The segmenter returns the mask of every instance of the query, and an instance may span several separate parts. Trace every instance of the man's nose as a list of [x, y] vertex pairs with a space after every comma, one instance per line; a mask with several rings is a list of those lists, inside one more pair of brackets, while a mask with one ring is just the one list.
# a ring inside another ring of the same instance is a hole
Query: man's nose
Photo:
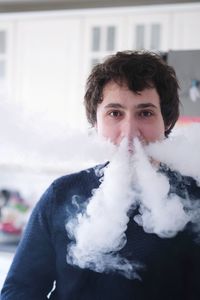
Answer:
[[139, 138], [141, 134], [140, 135], [140, 130], [138, 124], [136, 120], [128, 118], [129, 119], [125, 120], [121, 129], [121, 134], [123, 138], [127, 138], [128, 140], [128, 141], [132, 142], [134, 138], [138, 137]]

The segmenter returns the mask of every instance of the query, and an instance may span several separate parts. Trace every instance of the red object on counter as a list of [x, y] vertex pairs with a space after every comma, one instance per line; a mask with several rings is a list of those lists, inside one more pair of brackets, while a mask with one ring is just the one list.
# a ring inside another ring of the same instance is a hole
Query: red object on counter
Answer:
[[18, 228], [16, 228], [13, 224], [9, 222], [4, 222], [6, 223], [0, 223], [0, 231], [1, 231], [8, 234], [13, 234], [20, 235], [22, 233], [22, 229]]

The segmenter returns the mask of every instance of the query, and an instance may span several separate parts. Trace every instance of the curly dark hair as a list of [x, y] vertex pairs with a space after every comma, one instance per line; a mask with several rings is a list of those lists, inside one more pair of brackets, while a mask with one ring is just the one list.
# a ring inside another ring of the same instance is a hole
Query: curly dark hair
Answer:
[[144, 51], [122, 51], [110, 56], [102, 63], [98, 64], [93, 68], [91, 73], [87, 80], [85, 97], [84, 98], [86, 113], [89, 122], [93, 127], [96, 122], [97, 105], [102, 102], [103, 89], [108, 82], [113, 81], [120, 85], [126, 84], [131, 91], [137, 93], [147, 88], [155, 88], [160, 98], [161, 111], [165, 126], [165, 136], [168, 136], [175, 124], [179, 116], [179, 106], [180, 102], [178, 92], [179, 86], [174, 69], [165, 62], [160, 55], [152, 52]]

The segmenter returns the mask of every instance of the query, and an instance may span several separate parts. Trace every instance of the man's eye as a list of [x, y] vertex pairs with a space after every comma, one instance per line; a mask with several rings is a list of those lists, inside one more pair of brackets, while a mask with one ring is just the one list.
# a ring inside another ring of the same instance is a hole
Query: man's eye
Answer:
[[115, 117], [116, 118], [121, 116], [123, 114], [119, 111], [112, 111], [108, 114], [112, 117]]
[[141, 117], [147, 118], [153, 116], [153, 112], [152, 111], [144, 110], [146, 111], [141, 111], [140, 114]]

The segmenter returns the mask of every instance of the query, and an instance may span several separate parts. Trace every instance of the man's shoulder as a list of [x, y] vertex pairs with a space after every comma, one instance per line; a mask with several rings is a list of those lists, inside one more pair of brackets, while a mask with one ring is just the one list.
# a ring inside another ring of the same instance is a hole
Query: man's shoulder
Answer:
[[79, 198], [82, 202], [86, 201], [91, 196], [94, 189], [98, 188], [101, 182], [103, 175], [103, 170], [106, 164], [102, 164], [93, 167], [76, 172], [60, 177], [54, 180], [50, 186], [46, 190], [41, 197], [36, 206], [36, 210], [49, 211], [62, 207], [62, 205], [70, 204], [72, 200], [75, 197]]
[[104, 172], [104, 167], [108, 164], [106, 163], [104, 164], [100, 164], [93, 167], [78, 171], [79, 172], [73, 172], [60, 177], [54, 180], [52, 184], [53, 188], [57, 190], [60, 190], [71, 187], [75, 185], [77, 186], [86, 184], [90, 185], [95, 184], [99, 184], [99, 182], [103, 176]]
[[170, 186], [170, 190], [172, 193], [176, 193], [183, 198], [198, 199], [199, 201], [200, 197], [200, 185], [196, 178], [189, 176], [181, 174], [178, 170], [173, 170], [165, 165], [161, 165], [160, 172], [165, 174], [169, 179]]

